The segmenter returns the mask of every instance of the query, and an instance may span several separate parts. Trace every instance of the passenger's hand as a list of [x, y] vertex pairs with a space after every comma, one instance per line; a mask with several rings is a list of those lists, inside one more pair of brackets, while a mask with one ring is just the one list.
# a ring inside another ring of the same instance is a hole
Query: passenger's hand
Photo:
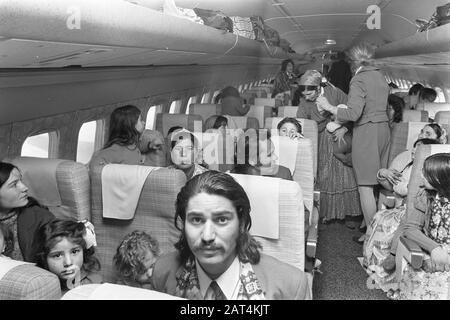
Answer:
[[329, 111], [331, 111], [332, 107], [332, 105], [328, 102], [327, 98], [323, 96], [318, 96], [315, 102], [319, 112], [322, 110]]
[[446, 264], [448, 269], [449, 261], [450, 257], [446, 250], [443, 247], [439, 246], [434, 249], [431, 252], [430, 257], [431, 255], [431, 260], [435, 265], [435, 270], [438, 271], [444, 271], [446, 267], [445, 268]]
[[294, 140], [303, 138], [303, 137], [300, 133], [296, 132], [293, 132], [289, 134], [289, 138]]
[[349, 130], [345, 127], [340, 127], [342, 128], [337, 129], [332, 133], [333, 137], [333, 141], [338, 141], [338, 144], [343, 143], [345, 144], [346, 143], [344, 139], [345, 133]]
[[383, 168], [379, 170], [379, 176], [388, 180], [392, 185], [396, 185], [401, 181], [402, 175], [401, 173], [394, 169], [387, 169]]

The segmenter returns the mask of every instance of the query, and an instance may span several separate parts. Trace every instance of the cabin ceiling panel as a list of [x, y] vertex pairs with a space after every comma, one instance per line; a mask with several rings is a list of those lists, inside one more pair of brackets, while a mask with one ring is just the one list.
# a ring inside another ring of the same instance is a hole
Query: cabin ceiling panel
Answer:
[[138, 54], [142, 56], [154, 50], [138, 48], [125, 48], [87, 45], [66, 43], [59, 43], [44, 41], [38, 41], [18, 39], [9, 39], [4, 41], [0, 42], [0, 68], [24, 68], [47, 67], [63, 67], [71, 65], [95, 65], [100, 61], [107, 61], [122, 56], [130, 56]]

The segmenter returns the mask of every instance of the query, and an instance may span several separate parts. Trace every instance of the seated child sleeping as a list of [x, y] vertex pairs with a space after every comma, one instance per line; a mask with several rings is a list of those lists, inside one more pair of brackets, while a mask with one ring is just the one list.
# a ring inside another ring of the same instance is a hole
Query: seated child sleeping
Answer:
[[136, 287], [152, 290], [151, 279], [154, 264], [160, 252], [158, 241], [143, 231], [135, 230], [124, 237], [124, 238], [118, 247], [113, 259], [113, 261], [117, 274], [117, 279], [116, 283]]

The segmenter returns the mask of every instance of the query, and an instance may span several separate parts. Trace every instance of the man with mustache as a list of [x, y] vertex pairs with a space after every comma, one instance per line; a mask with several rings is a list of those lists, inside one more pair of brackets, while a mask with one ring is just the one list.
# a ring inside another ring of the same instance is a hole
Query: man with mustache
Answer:
[[307, 279], [305, 273], [292, 266], [260, 252], [261, 247], [249, 233], [251, 222], [249, 200], [243, 188], [228, 174], [215, 171], [209, 171], [196, 176], [187, 182], [177, 196], [175, 222], [176, 227], [181, 230], [180, 240], [174, 245], [179, 251], [162, 256], [155, 264], [152, 279], [155, 290], [189, 299], [210, 300], [291, 299], [311, 299]]

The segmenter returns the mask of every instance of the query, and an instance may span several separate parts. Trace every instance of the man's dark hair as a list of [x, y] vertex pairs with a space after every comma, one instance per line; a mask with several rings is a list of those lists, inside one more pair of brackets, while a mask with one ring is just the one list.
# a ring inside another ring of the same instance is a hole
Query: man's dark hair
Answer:
[[[250, 202], [246, 193], [242, 186], [238, 183], [229, 174], [211, 170], [196, 176], [187, 181], [186, 185], [182, 188], [178, 194], [176, 202], [176, 211], [174, 221], [176, 228], [181, 231], [181, 235], [175, 246], [180, 253], [181, 259], [183, 263], [193, 254], [187, 242], [184, 229], [186, 221], [186, 210], [190, 199], [196, 195], [202, 193], [221, 196], [231, 201], [236, 210], [239, 221], [239, 234], [236, 247], [237, 253], [239, 260], [245, 263], [257, 264], [260, 259], [260, 253], [261, 245], [251, 236], [249, 231], [251, 227]], [[177, 223], [181, 219], [181, 227]]]

